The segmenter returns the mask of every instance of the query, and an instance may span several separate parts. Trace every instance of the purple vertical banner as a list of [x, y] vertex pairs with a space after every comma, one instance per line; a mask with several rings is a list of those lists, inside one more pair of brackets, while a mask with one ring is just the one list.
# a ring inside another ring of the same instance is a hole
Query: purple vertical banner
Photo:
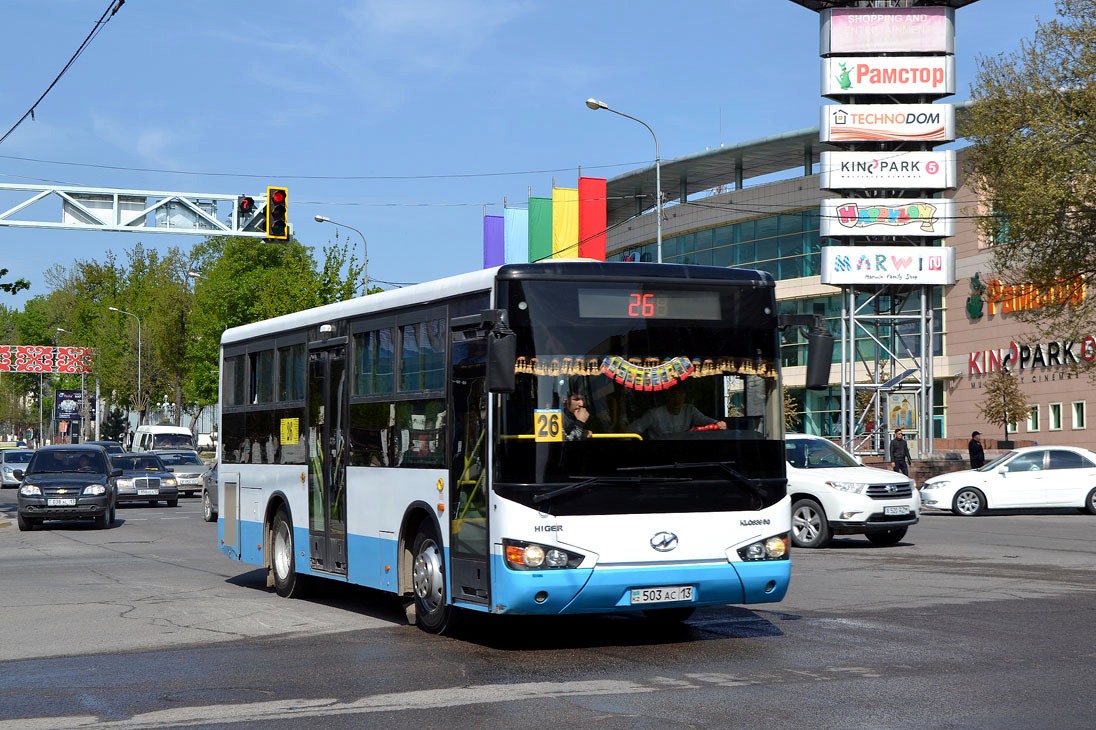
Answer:
[[505, 262], [505, 228], [503, 216], [484, 216], [483, 239], [483, 268], [489, 268], [501, 265]]

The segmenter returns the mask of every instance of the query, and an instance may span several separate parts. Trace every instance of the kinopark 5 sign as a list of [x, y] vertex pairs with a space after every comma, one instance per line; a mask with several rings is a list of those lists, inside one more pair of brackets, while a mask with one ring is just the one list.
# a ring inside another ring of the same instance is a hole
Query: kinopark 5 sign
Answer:
[[839, 198], [822, 200], [820, 211], [820, 236], [825, 237], [862, 236], [903, 236], [927, 238], [935, 238], [955, 235], [954, 203], [947, 199], [861, 199]]
[[957, 187], [956, 160], [956, 151], [823, 151], [820, 160], [820, 187], [824, 189], [845, 190], [872, 189], [951, 189]]
[[950, 285], [955, 283], [954, 249], [944, 247], [886, 246], [828, 246], [821, 249], [821, 281], [825, 284], [838, 285], [879, 284], [938, 285]]
[[823, 96], [839, 98], [851, 95], [891, 95], [916, 94], [943, 97], [955, 94], [955, 65], [954, 56], [909, 56], [903, 57], [831, 57], [822, 59], [821, 87]]

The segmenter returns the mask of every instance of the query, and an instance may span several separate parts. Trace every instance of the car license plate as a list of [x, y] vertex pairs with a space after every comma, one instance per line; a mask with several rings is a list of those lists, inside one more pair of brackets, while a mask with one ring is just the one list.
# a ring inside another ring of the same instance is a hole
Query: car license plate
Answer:
[[693, 600], [693, 586], [664, 586], [650, 588], [632, 589], [630, 599], [631, 605], [650, 604], [659, 603], [689, 601]]
[[160, 494], [158, 489], [138, 489], [137, 492], [138, 496], [156, 495]]
[[884, 514], [889, 516], [908, 515], [911, 509], [907, 506], [886, 506], [884, 509]]
[[77, 502], [76, 498], [49, 498], [47, 501], [47, 506], [76, 506]]

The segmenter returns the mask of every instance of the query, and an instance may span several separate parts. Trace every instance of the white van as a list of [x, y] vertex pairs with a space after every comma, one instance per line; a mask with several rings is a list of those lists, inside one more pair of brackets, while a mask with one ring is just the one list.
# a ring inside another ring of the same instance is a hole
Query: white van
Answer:
[[141, 452], [162, 449], [195, 449], [195, 443], [193, 435], [189, 428], [169, 425], [142, 425], [136, 430], [130, 450], [134, 452]]

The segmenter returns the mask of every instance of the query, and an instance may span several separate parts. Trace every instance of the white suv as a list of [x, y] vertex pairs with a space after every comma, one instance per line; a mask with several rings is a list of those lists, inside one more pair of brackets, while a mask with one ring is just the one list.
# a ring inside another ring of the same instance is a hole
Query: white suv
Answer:
[[895, 545], [905, 536], [908, 527], [919, 521], [920, 496], [910, 479], [896, 472], [863, 466], [859, 460], [829, 440], [816, 436], [789, 433], [785, 439], [788, 480], [788, 491], [792, 504], [792, 537], [795, 547], [818, 548], [827, 546], [835, 534], [864, 534], [874, 545]]

